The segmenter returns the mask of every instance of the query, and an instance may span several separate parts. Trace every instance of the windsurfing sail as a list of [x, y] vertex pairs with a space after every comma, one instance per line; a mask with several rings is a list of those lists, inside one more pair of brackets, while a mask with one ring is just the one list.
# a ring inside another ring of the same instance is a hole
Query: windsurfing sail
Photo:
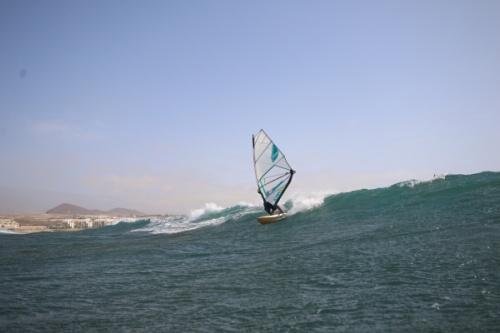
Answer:
[[290, 183], [295, 172], [291, 167], [283, 154], [263, 130], [260, 130], [257, 134], [252, 136], [253, 142], [253, 152], [254, 166], [258, 189], [263, 199], [273, 205], [277, 204], [283, 195]]

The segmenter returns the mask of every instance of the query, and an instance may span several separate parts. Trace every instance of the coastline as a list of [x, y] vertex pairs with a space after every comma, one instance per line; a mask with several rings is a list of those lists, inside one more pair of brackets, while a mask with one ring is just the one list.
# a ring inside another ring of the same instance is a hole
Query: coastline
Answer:
[[16, 234], [24, 234], [46, 232], [73, 232], [93, 228], [97, 228], [122, 222], [134, 222], [140, 220], [165, 217], [170, 215], [152, 215], [130, 216], [91, 215], [72, 215], [50, 214], [0, 214], [0, 232], [5, 231], [5, 234], [13, 233]]

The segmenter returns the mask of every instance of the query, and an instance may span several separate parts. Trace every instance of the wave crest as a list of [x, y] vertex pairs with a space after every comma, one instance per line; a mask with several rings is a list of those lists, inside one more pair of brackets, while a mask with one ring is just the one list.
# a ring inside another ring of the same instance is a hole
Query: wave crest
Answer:
[[291, 201], [291, 208], [288, 212], [292, 215], [296, 213], [313, 209], [318, 207], [324, 204], [324, 200], [328, 197], [337, 193], [337, 191], [323, 191], [321, 192], [303, 193], [295, 192], [292, 196], [287, 202]]
[[236, 220], [248, 215], [256, 212], [255, 205], [243, 202], [236, 205], [226, 208], [219, 206], [214, 203], [206, 203], [204, 207], [192, 210], [188, 215], [171, 216], [163, 218], [152, 219], [150, 224], [146, 227], [134, 231], [156, 234], [171, 234], [195, 230], [201, 228], [217, 226], [230, 220]]

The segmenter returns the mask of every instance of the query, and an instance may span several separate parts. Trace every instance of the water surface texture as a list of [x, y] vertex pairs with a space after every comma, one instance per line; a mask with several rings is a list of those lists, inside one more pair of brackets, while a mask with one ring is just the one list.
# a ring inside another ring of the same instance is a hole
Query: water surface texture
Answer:
[[493, 332], [500, 326], [500, 173], [484, 172], [476, 175], [452, 175], [430, 181], [407, 181], [385, 188], [337, 194], [314, 200], [296, 197], [285, 203], [291, 214], [286, 220], [261, 226], [255, 219], [262, 214], [262, 208], [244, 204], [224, 209], [211, 205], [188, 216], [171, 217], [161, 220], [147, 220], [76, 232], [45, 233], [21, 235], [0, 233], [0, 331], [5, 332], [400, 332]]

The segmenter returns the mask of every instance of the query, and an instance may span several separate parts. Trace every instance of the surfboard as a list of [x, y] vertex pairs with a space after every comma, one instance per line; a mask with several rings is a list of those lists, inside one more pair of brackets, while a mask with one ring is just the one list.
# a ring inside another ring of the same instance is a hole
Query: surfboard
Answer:
[[[267, 202], [274, 206], [277, 205], [290, 184], [295, 173], [282, 152], [262, 129], [257, 134], [252, 136], [254, 169], [257, 183], [258, 191], [263, 200], [264, 204]], [[275, 215], [263, 216], [258, 218], [258, 223], [268, 223], [277, 221], [286, 217], [286, 214], [279, 214]]]
[[280, 214], [271, 215], [263, 216], [260, 217], [256, 220], [261, 224], [266, 224], [278, 221], [284, 219], [287, 215], [286, 213], [282, 213]]

